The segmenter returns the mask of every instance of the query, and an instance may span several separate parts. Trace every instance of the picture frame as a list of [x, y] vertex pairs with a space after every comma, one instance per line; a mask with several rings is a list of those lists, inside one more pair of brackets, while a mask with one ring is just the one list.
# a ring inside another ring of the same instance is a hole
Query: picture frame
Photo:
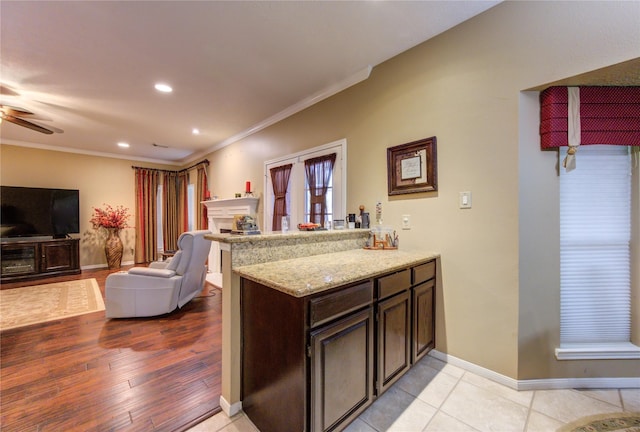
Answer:
[[437, 141], [435, 136], [387, 148], [388, 194], [390, 196], [396, 195], [437, 191]]

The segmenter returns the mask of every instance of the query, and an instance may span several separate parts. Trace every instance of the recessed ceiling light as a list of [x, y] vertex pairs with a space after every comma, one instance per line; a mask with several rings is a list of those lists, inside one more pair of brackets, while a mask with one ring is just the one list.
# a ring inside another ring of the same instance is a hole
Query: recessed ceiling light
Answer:
[[128, 148], [131, 146], [128, 143], [124, 142], [118, 142], [118, 146], [122, 148]]
[[155, 89], [161, 92], [168, 93], [172, 92], [172, 87], [167, 84], [163, 83], [156, 83], [155, 85]]
[[200, 133], [199, 129], [195, 128], [192, 129], [192, 134], [195, 135], [199, 135]]

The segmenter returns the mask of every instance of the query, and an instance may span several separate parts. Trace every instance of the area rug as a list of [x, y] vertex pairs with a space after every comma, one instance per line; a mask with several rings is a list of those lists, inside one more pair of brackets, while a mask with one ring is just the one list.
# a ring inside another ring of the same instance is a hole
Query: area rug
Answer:
[[89, 313], [105, 310], [104, 302], [97, 282], [94, 278], [16, 288], [4, 290], [0, 290], [0, 331]]
[[612, 413], [595, 415], [581, 418], [560, 428], [557, 432], [640, 432], [640, 413], [636, 412], [621, 412], [619, 413]]

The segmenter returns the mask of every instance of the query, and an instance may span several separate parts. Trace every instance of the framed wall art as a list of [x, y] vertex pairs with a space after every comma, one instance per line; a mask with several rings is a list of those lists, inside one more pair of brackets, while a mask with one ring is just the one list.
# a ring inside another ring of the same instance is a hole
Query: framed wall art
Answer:
[[437, 191], [437, 169], [436, 146], [436, 136], [388, 148], [387, 153], [388, 185], [388, 196], [415, 193]]

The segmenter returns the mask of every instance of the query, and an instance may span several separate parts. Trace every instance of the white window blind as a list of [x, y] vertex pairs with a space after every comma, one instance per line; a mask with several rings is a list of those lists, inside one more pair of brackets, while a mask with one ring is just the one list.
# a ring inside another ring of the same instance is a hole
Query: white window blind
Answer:
[[561, 169], [560, 182], [561, 327], [561, 346], [573, 346], [577, 344], [591, 344], [629, 342], [631, 337], [631, 289], [630, 266], [631, 214], [631, 169], [628, 148], [624, 146], [581, 146], [577, 154], [577, 168], [568, 173]]

